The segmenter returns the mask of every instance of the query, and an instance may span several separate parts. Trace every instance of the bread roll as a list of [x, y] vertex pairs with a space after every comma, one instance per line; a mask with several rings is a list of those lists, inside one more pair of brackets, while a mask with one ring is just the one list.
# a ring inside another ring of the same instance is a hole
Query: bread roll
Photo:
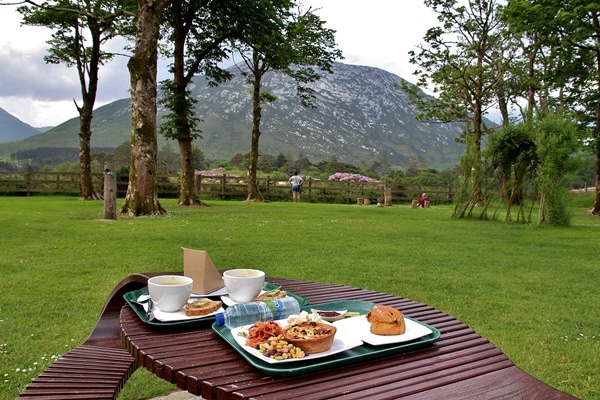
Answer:
[[396, 335], [403, 334], [406, 329], [403, 314], [398, 310], [392, 307], [383, 305], [375, 305], [367, 315], [367, 320], [371, 323], [370, 330], [373, 334], [382, 335]]

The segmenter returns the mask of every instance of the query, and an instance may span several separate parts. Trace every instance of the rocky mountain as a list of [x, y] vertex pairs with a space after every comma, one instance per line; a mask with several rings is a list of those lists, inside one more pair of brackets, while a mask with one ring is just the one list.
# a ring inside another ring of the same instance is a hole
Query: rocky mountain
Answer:
[[[422, 123], [415, 120], [416, 109], [408, 105], [406, 93], [393, 85], [402, 79], [398, 76], [377, 68], [336, 63], [332, 74], [324, 73], [321, 80], [311, 86], [315, 93], [315, 108], [304, 108], [296, 96], [296, 83], [284, 74], [269, 72], [263, 80], [263, 87], [278, 97], [276, 102], [263, 105], [260, 146], [261, 152], [274, 155], [281, 154], [293, 157], [305, 156], [313, 163], [329, 159], [333, 154], [341, 161], [358, 165], [362, 162], [369, 164], [378, 160], [386, 159], [394, 166], [406, 165], [410, 157], [423, 156], [431, 166], [455, 165], [464, 147], [454, 141], [463, 128], [458, 124], [440, 124]], [[209, 160], [228, 160], [237, 153], [248, 153], [250, 146], [252, 107], [248, 86], [236, 66], [231, 68], [236, 77], [232, 80], [216, 87], [208, 87], [204, 77], [197, 77], [192, 93], [198, 101], [197, 114], [202, 120], [202, 138], [193, 143], [203, 150]], [[99, 108], [94, 113], [92, 146], [100, 148], [115, 147], [130, 139], [130, 99], [123, 99]], [[30, 137], [11, 146], [0, 146], [0, 154], [38, 147], [77, 147], [78, 119], [72, 119], [43, 134]], [[160, 145], [165, 139], [159, 138]]]
[[51, 127], [35, 128], [23, 122], [0, 107], [0, 143], [16, 141], [24, 139], [51, 129]]

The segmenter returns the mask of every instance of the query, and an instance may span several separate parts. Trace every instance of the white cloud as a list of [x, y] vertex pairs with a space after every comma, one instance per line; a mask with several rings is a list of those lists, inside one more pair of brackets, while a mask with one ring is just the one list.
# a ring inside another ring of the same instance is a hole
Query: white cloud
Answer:
[[[14, 6], [0, 6], [0, 107], [27, 123], [36, 126], [56, 125], [78, 115], [72, 102], [81, 98], [78, 79], [75, 70], [61, 65], [47, 65], [43, 60], [52, 31], [41, 27], [20, 26], [21, 16]], [[411, 81], [414, 68], [409, 63], [408, 51], [416, 49], [427, 29], [436, 24], [435, 14], [426, 8], [420, 0], [310, 0], [303, 0], [304, 8], [312, 7], [321, 18], [327, 22], [327, 27], [336, 30], [336, 41], [345, 58], [342, 62], [381, 68]], [[129, 80], [126, 57], [119, 57], [100, 69], [99, 87], [97, 106], [128, 96]], [[167, 63], [163, 61], [159, 77], [164, 80]]]

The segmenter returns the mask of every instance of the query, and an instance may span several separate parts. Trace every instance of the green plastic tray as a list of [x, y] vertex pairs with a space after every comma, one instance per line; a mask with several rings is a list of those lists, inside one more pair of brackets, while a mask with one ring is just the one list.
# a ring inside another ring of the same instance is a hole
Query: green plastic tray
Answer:
[[[148, 292], [147, 288], [140, 289], [125, 293], [123, 297], [142, 321], [149, 325], [160, 328], [171, 327], [179, 327], [194, 324], [200, 324], [205, 323], [208, 321], [214, 321], [214, 315], [203, 318], [192, 319], [188, 320], [163, 322], [157, 320], [147, 321], [145, 320], [146, 312], [141, 304], [137, 303], [136, 300], [140, 295], [149, 293]], [[309, 303], [308, 299], [290, 291], [286, 290], [289, 297], [290, 296], [296, 298], [301, 306], [307, 306]], [[263, 287], [265, 291], [273, 290], [280, 286], [266, 281]], [[212, 298], [220, 298], [220, 296], [205, 296]], [[227, 308], [225, 304], [222, 307]]]
[[[296, 376], [320, 371], [351, 364], [380, 358], [391, 355], [411, 351], [429, 345], [440, 337], [440, 332], [436, 328], [411, 318], [405, 317], [431, 329], [432, 333], [428, 335], [408, 342], [378, 346], [365, 344], [328, 357], [279, 365], [275, 364], [270, 364], [255, 357], [244, 350], [238, 345], [227, 327], [218, 327], [213, 323], [213, 330], [232, 346], [240, 355], [256, 368], [267, 375], [276, 376]], [[301, 307], [309, 313], [311, 308], [322, 310], [345, 310], [367, 314], [375, 304], [371, 302], [358, 300], [344, 300], [338, 301]]]

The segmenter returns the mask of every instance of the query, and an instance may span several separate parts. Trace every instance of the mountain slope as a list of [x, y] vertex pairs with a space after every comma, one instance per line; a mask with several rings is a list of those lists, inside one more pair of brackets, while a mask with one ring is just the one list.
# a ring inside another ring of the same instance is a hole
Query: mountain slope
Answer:
[[0, 143], [16, 141], [21, 140], [48, 130], [49, 128], [35, 128], [21, 121], [0, 107]]
[[[373, 162], [385, 158], [393, 165], [406, 165], [410, 157], [422, 156], [432, 165], [451, 165], [456, 163], [464, 147], [453, 140], [462, 131], [459, 124], [431, 124], [418, 122], [414, 119], [416, 112], [407, 102], [407, 95], [393, 85], [402, 79], [388, 72], [376, 68], [335, 63], [333, 75], [325, 73], [320, 81], [313, 84], [316, 108], [303, 108], [296, 96], [295, 83], [286, 75], [270, 72], [264, 78], [263, 87], [277, 96], [277, 102], [263, 105], [260, 146], [261, 152], [276, 155], [280, 153], [294, 157], [304, 156], [316, 163], [336, 155], [340, 161], [356, 164]], [[228, 160], [237, 153], [247, 153], [250, 147], [251, 125], [251, 100], [245, 80], [236, 67], [232, 67], [236, 76], [233, 80], [215, 87], [207, 87], [204, 77], [196, 78], [193, 94], [198, 100], [197, 115], [205, 121], [201, 124], [202, 138], [194, 143], [211, 159]], [[130, 99], [122, 99], [97, 109], [94, 113], [92, 147], [116, 147], [130, 138]], [[43, 134], [34, 136], [11, 145], [0, 146], [0, 153], [39, 147], [77, 147], [78, 119], [72, 119]], [[159, 136], [159, 146], [165, 140]]]

